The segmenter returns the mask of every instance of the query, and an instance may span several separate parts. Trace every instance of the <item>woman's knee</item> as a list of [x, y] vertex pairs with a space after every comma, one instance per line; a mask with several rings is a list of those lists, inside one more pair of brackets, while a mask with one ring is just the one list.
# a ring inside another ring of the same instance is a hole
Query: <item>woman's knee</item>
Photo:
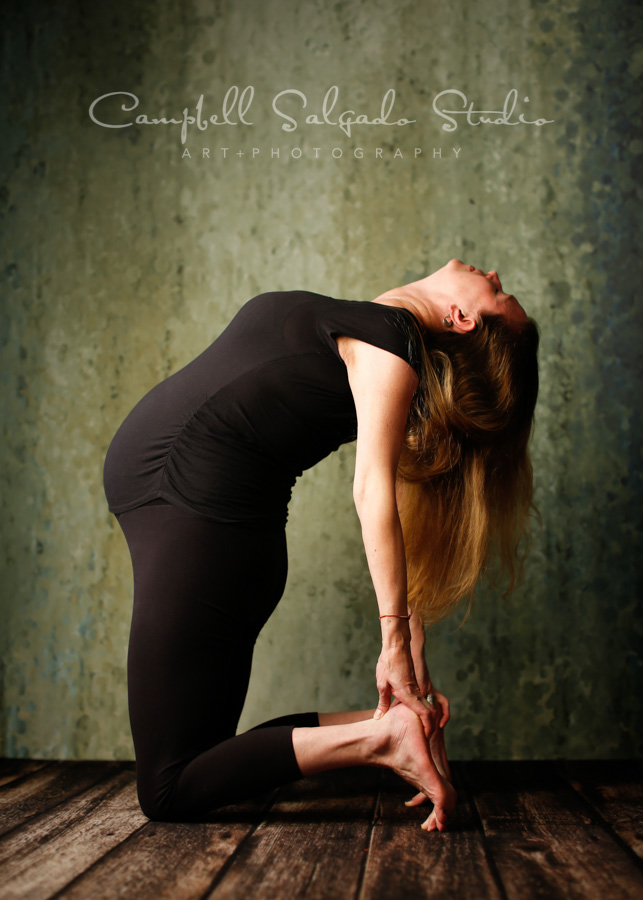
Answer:
[[[207, 765], [208, 751], [180, 758], [175, 762], [168, 762], [168, 758], [151, 760], [144, 757], [137, 757], [136, 773], [139, 804], [144, 814], [152, 821], [167, 822], [188, 822], [201, 820], [209, 811], [234, 800], [230, 795], [230, 787], [224, 767]], [[220, 741], [214, 741], [210, 750], [234, 734], [219, 735]]]
[[144, 766], [137, 762], [137, 768], [136, 772], [138, 801], [142, 811], [150, 820], [159, 822], [172, 820], [174, 813], [172, 798], [174, 785], [178, 776], [170, 781], [157, 773], [150, 767]]

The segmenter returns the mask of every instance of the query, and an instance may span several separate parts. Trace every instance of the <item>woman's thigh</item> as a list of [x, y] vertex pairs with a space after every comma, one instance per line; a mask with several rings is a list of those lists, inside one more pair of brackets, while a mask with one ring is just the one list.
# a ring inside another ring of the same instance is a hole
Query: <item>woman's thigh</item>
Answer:
[[134, 604], [128, 658], [128, 682], [130, 717], [138, 765], [155, 771], [168, 790], [184, 766], [197, 755], [234, 734], [246, 696], [255, 639], [283, 593], [288, 568], [284, 530], [259, 532], [237, 525], [225, 525], [193, 516], [168, 504], [151, 504], [118, 516], [130, 548], [134, 575]]

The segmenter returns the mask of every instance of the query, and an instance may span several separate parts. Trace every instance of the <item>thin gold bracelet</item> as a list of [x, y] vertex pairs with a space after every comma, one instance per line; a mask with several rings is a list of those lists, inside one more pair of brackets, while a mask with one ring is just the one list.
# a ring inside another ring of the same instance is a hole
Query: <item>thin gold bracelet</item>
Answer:
[[396, 614], [384, 614], [379, 616], [380, 620], [385, 617], [395, 617], [404, 619], [408, 619], [407, 620], [411, 618], [411, 614], [406, 615]]

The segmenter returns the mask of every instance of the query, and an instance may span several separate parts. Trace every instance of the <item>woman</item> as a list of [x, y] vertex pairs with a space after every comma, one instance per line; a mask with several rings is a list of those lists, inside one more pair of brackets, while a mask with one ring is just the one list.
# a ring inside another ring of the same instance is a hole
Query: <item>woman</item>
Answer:
[[[190, 364], [151, 390], [126, 418], [110, 446], [105, 465], [105, 492], [128, 541], [134, 570], [134, 606], [128, 660], [129, 709], [136, 755], [139, 797], [144, 813], [157, 820], [199, 819], [213, 809], [306, 775], [341, 766], [382, 765], [393, 769], [418, 789], [414, 804], [431, 799], [435, 807], [422, 827], [443, 830], [455, 803], [441, 730], [449, 719], [448, 700], [432, 688], [424, 656], [424, 622], [436, 621], [470, 594], [494, 547], [513, 584], [517, 541], [523, 533], [531, 500], [531, 476], [527, 448], [537, 391], [537, 329], [514, 298], [503, 291], [497, 274], [453, 260], [430, 276], [385, 293], [372, 302], [345, 301], [299, 291], [259, 295], [245, 305], [217, 340]], [[377, 667], [378, 708], [375, 712], [289, 715], [235, 736], [247, 689], [254, 641], [283, 593], [287, 568], [284, 528], [291, 489], [296, 477], [342, 443], [357, 437], [354, 497], [382, 624], [382, 650]]]

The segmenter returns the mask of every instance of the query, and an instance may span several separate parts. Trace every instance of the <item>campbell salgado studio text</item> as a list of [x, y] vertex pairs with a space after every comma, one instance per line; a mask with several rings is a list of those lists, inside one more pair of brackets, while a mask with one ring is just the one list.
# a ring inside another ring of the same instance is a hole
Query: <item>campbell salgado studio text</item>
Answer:
[[[243, 88], [233, 85], [226, 92], [222, 100], [220, 112], [208, 114], [204, 107], [204, 94], [200, 95], [194, 107], [185, 106], [180, 117], [155, 116], [148, 113], [131, 114], [140, 106], [139, 98], [130, 92], [122, 91], [106, 93], [95, 99], [89, 108], [89, 115], [93, 122], [101, 127], [117, 129], [138, 125], [181, 126], [181, 142], [185, 145], [190, 127], [202, 131], [219, 126], [247, 127], [253, 125], [251, 108], [255, 100], [255, 88], [250, 85]], [[292, 133], [304, 125], [339, 129], [350, 138], [355, 127], [372, 127], [377, 126], [402, 127], [411, 126], [420, 120], [395, 115], [396, 91], [391, 88], [384, 93], [378, 115], [374, 116], [348, 108], [343, 109], [339, 101], [339, 87], [333, 86], [327, 90], [317, 111], [303, 113], [311, 108], [307, 95], [298, 89], [285, 89], [276, 94], [271, 101], [272, 112], [282, 121], [281, 128], [284, 132]], [[480, 109], [462, 92], [456, 89], [443, 90], [434, 97], [429, 115], [436, 115], [444, 132], [455, 132], [460, 124], [475, 127], [483, 125], [508, 126], [541, 126], [555, 122], [546, 118], [527, 119], [522, 112], [517, 112], [518, 92], [515, 88], [507, 92], [502, 108]], [[121, 116], [111, 98], [128, 98], [120, 106], [120, 111], [129, 115]], [[529, 96], [524, 96], [521, 103], [529, 104]]]

